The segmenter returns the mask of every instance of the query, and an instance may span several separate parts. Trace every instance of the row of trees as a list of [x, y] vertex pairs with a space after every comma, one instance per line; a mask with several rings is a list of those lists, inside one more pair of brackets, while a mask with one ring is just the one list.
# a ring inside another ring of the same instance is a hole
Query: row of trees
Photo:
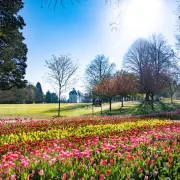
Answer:
[[0, 103], [11, 103], [9, 104], [18, 103], [25, 103], [29, 104], [34, 103], [44, 103], [42, 102], [49, 103], [56, 103], [58, 102], [58, 98], [56, 94], [49, 91], [48, 90], [44, 96], [42, 89], [42, 88], [40, 83], [38, 82], [35, 86], [31, 84], [29, 84], [24, 88], [20, 89], [16, 88], [10, 89], [12, 90], [0, 91]]
[[[26, 24], [25, 23], [22, 16], [19, 15], [19, 11], [24, 7], [24, 4], [22, 0], [1, 0], [0, 3], [0, 90], [7, 90], [11, 89], [15, 87], [22, 88], [26, 86], [27, 82], [24, 78], [25, 78], [26, 69], [27, 65], [26, 61], [27, 59], [27, 47], [24, 42], [24, 38], [22, 32], [23, 29]], [[50, 5], [52, 3], [55, 7], [58, 2], [59, 2], [63, 5], [64, 2], [68, 2], [68, 0], [67, 1], [61, 0], [43, 0], [40, 2], [45, 2], [41, 5], [46, 4]], [[118, 2], [117, 5], [120, 2], [123, 2], [123, 0], [105, 0], [105, 2]], [[178, 16], [179, 16], [179, 12], [180, 6], [178, 6], [177, 11]], [[79, 2], [79, 0], [74, 0], [75, 1]], [[72, 4], [73, 0], [71, 0]]]
[[160, 34], [159, 35], [153, 34], [148, 40], [144, 39], [139, 39], [133, 43], [126, 54], [124, 58], [124, 65], [126, 69], [130, 72], [134, 73], [139, 79], [139, 92], [146, 94], [146, 101], [149, 102], [151, 96], [152, 108], [153, 107], [154, 96], [164, 90], [169, 88], [171, 97], [171, 102], [173, 95], [179, 87], [179, 67], [176, 54], [169, 44], [167, 42], [164, 36]]
[[180, 73], [179, 72], [178, 58], [175, 52], [167, 42], [165, 38], [162, 34], [154, 34], [148, 39], [139, 39], [134, 42], [129, 49], [125, 55], [123, 60], [123, 64], [124, 70], [119, 72], [115, 72], [115, 64], [109, 62], [107, 58], [103, 55], [99, 55], [87, 66], [86, 73], [86, 78], [88, 82], [87, 86], [89, 91], [96, 97], [104, 98], [108, 98], [110, 103], [110, 111], [111, 109], [111, 102], [113, 97], [120, 97], [123, 101], [123, 97], [131, 94], [138, 93], [145, 94], [145, 103], [151, 103], [153, 110], [154, 98], [155, 95], [160, 95], [164, 91], [168, 91], [171, 98], [171, 103], [173, 100], [173, 96], [179, 89], [180, 85], [179, 78]]
[[116, 72], [114, 76], [104, 78], [101, 82], [93, 86], [93, 91], [92, 91], [94, 99], [95, 98], [97, 97], [100, 98], [102, 102], [104, 99], [108, 99], [110, 105], [109, 109], [111, 112], [111, 104], [114, 97], [121, 99], [121, 105], [120, 110], [123, 106], [123, 99], [129, 95], [135, 95], [138, 91], [138, 80], [136, 76], [134, 74], [123, 71], [118, 71], [120, 72]]

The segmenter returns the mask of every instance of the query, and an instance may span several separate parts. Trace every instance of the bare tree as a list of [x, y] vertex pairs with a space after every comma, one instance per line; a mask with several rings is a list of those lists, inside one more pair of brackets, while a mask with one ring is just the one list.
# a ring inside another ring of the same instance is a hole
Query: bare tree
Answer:
[[115, 69], [115, 65], [114, 63], [110, 63], [108, 58], [107, 58], [103, 55], [97, 55], [94, 60], [92, 60], [90, 64], [87, 67], [85, 72], [85, 76], [87, 81], [91, 86], [99, 83], [104, 79], [111, 76], [114, 73]]
[[143, 39], [138, 39], [133, 43], [126, 54], [125, 53], [124, 60], [124, 65], [125, 69], [126, 69], [131, 72], [135, 73], [139, 78], [140, 86], [140, 92], [142, 93], [146, 93], [146, 101], [149, 101], [149, 93], [147, 87], [147, 82], [145, 74], [146, 74], [146, 70], [145, 70], [148, 65], [150, 58], [148, 50], [149, 44], [147, 40]]
[[70, 54], [66, 54], [68, 55], [62, 55], [59, 57], [57, 57], [53, 56], [53, 58], [49, 60], [45, 61], [45, 65], [48, 69], [50, 71], [46, 74], [45, 79], [47, 82], [51, 84], [51, 85], [54, 89], [57, 92], [59, 101], [58, 111], [58, 115], [60, 118], [60, 111], [61, 95], [66, 92], [77, 82], [78, 78], [77, 71], [78, 73], [78, 65], [76, 61], [75, 63], [72, 59]]
[[176, 92], [180, 89], [180, 78], [179, 67], [175, 67], [177, 68], [170, 68], [172, 69], [168, 70], [167, 79], [167, 85], [168, 85], [166, 89], [169, 93], [170, 95], [171, 103], [173, 103], [173, 97]]
[[173, 68], [177, 66], [176, 62], [175, 57], [174, 51], [172, 49], [168, 44], [164, 36], [161, 34], [155, 35], [157, 34], [153, 34], [149, 40], [150, 44], [149, 52], [150, 56], [150, 66], [154, 68], [151, 71], [151, 78], [152, 76], [151, 84], [154, 86], [151, 86], [151, 90], [150, 95], [152, 99], [152, 109], [153, 107], [153, 97], [156, 93], [168, 85], [166, 80], [168, 79], [168, 69]]
[[[63, 8], [64, 7], [65, 8], [67, 3], [72, 3], [70, 4], [74, 5], [74, 3], [79, 3], [84, 0], [41, 0], [41, 7], [43, 7], [43, 5], [47, 5], [50, 6], [52, 4], [54, 7], [54, 9], [59, 2]], [[107, 5], [109, 3], [110, 5], [114, 3], [118, 5], [121, 4], [119, 3], [125, 0], [104, 0], [104, 1]], [[101, 1], [103, 2], [103, 0]]]
[[136, 73], [139, 77], [140, 85], [140, 92], [146, 94], [146, 101], [149, 101], [149, 95], [151, 98], [152, 106], [152, 110], [153, 108], [154, 95], [161, 90], [167, 86], [167, 69], [176, 65], [175, 61], [174, 60], [174, 53], [171, 48], [167, 43], [163, 35], [159, 34], [160, 35], [153, 34], [149, 40], [143, 40], [141, 39], [136, 41], [130, 48], [124, 58], [124, 63], [127, 69], [132, 72]]
[[[60, 3], [62, 7], [64, 7], [65, 8], [67, 3], [72, 3], [70, 4], [74, 5], [74, 3], [79, 3], [85, 0], [41, 0], [41, 7], [43, 7], [45, 5], [50, 6], [52, 4], [55, 10], [57, 4]], [[124, 10], [120, 10], [119, 14], [116, 19], [116, 20], [110, 23], [110, 25], [112, 28], [112, 30], [118, 30], [122, 25], [123, 17], [122, 15]], [[102, 1], [103, 3], [103, 1], [106, 3], [104, 4], [109, 4], [110, 6], [115, 5], [113, 6], [121, 7], [123, 3], [126, 3], [127, 4], [133, 0], [103, 0]], [[179, 32], [180, 28], [180, 0], [176, 0], [178, 3], [176, 10], [175, 8], [174, 11], [175, 15], [177, 15], [177, 29]]]
[[107, 78], [112, 76], [115, 70], [115, 65], [114, 63], [110, 63], [108, 58], [103, 55], [97, 55], [94, 60], [91, 61], [89, 65], [86, 66], [85, 75], [85, 83], [84, 83], [87, 90], [91, 95], [92, 99], [94, 99], [96, 98], [96, 94], [94, 94], [93, 90], [95, 85], [99, 84], [103, 79]]

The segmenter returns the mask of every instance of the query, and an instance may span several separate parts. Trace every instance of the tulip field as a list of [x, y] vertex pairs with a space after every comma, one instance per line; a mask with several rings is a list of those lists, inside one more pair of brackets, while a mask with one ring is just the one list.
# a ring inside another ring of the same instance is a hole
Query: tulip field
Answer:
[[106, 117], [101, 117], [89, 116], [87, 117], [81, 117], [65, 118], [53, 120], [43, 120], [23, 122], [21, 119], [15, 118], [13, 122], [7, 119], [0, 119], [0, 179], [13, 180], [48, 180], [52, 179], [73, 180], [151, 180], [165, 180], [180, 180], [180, 121], [174, 121], [145, 118], [145, 119], [134, 117], [124, 118], [116, 116]]

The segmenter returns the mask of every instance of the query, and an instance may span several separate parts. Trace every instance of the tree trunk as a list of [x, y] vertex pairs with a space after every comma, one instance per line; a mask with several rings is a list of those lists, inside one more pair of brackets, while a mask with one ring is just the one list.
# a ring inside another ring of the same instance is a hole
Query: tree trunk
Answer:
[[154, 109], [154, 95], [151, 95], [151, 107], [153, 111]]
[[149, 93], [146, 93], [145, 101], [148, 102], [150, 101], [149, 97]]
[[173, 94], [171, 92], [171, 105], [173, 102]]
[[111, 109], [112, 100], [113, 99], [109, 98], [109, 109], [111, 112], [112, 107]]
[[121, 99], [121, 103], [120, 112], [123, 106], [124, 106], [123, 101], [123, 96]]
[[59, 89], [59, 95], [58, 108], [58, 117], [60, 117], [60, 107], [61, 109], [60, 102], [61, 93]]
[[171, 83], [169, 83], [170, 85], [170, 93], [171, 101], [171, 105], [173, 102], [173, 95]]
[[151, 95], [148, 93], [146, 93], [146, 97], [145, 98], [146, 104], [149, 104], [150, 100], [149, 96]]

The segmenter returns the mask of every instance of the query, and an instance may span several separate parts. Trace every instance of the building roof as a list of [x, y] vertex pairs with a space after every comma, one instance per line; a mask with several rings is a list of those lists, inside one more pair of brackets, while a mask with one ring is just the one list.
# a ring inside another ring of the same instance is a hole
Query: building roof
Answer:
[[78, 90], [76, 91], [74, 87], [73, 90], [69, 92], [69, 95], [74, 95], [83, 96], [83, 94]]
[[69, 92], [69, 95], [77, 95], [77, 93], [74, 87], [73, 90]]

